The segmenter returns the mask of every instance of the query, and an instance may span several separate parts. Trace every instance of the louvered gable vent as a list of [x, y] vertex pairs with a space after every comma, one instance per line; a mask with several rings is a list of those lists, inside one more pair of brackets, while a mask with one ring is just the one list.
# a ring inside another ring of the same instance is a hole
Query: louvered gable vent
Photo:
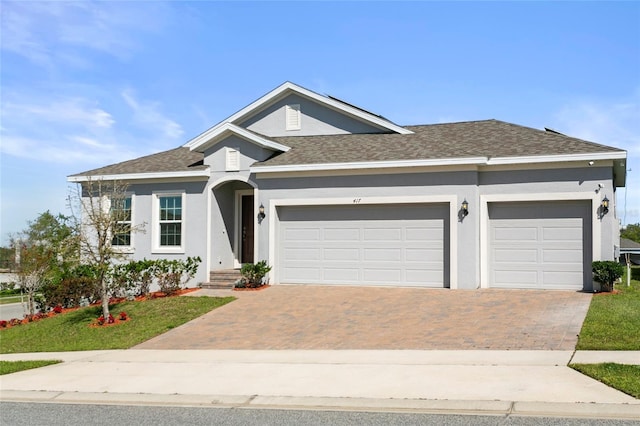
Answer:
[[230, 148], [226, 148], [226, 171], [240, 171], [240, 152], [236, 149]]
[[286, 130], [301, 130], [301, 113], [299, 104], [293, 104], [291, 105], [286, 105]]

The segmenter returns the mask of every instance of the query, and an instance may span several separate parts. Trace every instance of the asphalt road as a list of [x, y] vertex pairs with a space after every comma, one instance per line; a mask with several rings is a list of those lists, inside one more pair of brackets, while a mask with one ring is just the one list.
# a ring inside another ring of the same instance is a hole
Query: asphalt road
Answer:
[[187, 425], [244, 425], [248, 426], [289, 425], [303, 426], [308, 425], [366, 425], [370, 426], [405, 425], [424, 425], [473, 426], [503, 425], [526, 426], [530, 425], [571, 426], [585, 425], [614, 426], [640, 426], [640, 420], [611, 420], [593, 419], [499, 416], [438, 415], [415, 413], [391, 413], [373, 412], [260, 409], [147, 406], [94, 405], [0, 402], [0, 424], [8, 426], [31, 426], [41, 424], [50, 426], [61, 425], [110, 425], [162, 426]]
[[21, 319], [25, 316], [25, 311], [21, 303], [13, 303], [11, 304], [0, 305], [0, 320], [9, 320], [15, 318]]

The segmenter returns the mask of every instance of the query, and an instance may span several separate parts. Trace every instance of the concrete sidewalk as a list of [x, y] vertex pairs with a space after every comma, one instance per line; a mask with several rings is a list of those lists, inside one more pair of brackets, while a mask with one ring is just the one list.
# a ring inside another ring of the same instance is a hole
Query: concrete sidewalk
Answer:
[[[1, 360], [62, 359], [64, 363], [0, 377], [0, 400], [120, 404], [153, 404], [174, 405], [337, 409], [499, 414], [569, 416], [640, 419], [640, 401], [566, 367], [573, 356], [573, 362], [599, 362], [604, 353], [561, 351], [529, 351], [319, 350], [117, 350], [103, 351], [0, 355]], [[640, 361], [639, 352], [615, 353], [621, 357], [612, 361]]]

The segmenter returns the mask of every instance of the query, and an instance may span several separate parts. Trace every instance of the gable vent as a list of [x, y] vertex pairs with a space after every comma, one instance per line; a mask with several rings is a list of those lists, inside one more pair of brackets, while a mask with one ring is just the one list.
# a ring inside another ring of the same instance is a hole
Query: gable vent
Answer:
[[299, 104], [293, 104], [291, 105], [286, 105], [286, 130], [301, 130], [301, 112]]
[[230, 148], [226, 148], [226, 171], [240, 171], [240, 158], [239, 151], [236, 149]]

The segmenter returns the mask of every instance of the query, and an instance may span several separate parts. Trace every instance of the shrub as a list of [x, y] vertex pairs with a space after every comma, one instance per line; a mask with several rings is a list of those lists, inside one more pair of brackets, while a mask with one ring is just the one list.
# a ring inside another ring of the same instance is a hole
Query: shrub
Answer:
[[254, 288], [265, 284], [264, 278], [272, 268], [268, 266], [265, 260], [262, 260], [257, 263], [253, 264], [249, 263], [242, 265], [241, 272], [242, 275], [246, 281], [246, 286]]
[[130, 263], [114, 265], [110, 272], [110, 278], [114, 290], [129, 294], [145, 296], [150, 293], [150, 286], [153, 280], [154, 269], [158, 261], [144, 259], [139, 261], [130, 261]]
[[55, 306], [59, 305], [67, 308], [80, 306], [81, 300], [85, 298], [91, 301], [98, 300], [98, 290], [96, 280], [91, 277], [81, 276], [77, 277], [64, 278], [58, 285], [44, 286], [43, 291], [46, 301], [49, 306]]
[[602, 284], [602, 291], [606, 291], [608, 292], [612, 291], [615, 281], [623, 275], [624, 271], [624, 266], [616, 261], [595, 261], [592, 263], [593, 279]]
[[153, 270], [153, 276], [157, 279], [160, 290], [167, 295], [172, 295], [182, 288], [180, 287], [194, 277], [201, 261], [201, 257], [189, 257], [184, 260], [174, 260], [162, 259], [156, 260]]

